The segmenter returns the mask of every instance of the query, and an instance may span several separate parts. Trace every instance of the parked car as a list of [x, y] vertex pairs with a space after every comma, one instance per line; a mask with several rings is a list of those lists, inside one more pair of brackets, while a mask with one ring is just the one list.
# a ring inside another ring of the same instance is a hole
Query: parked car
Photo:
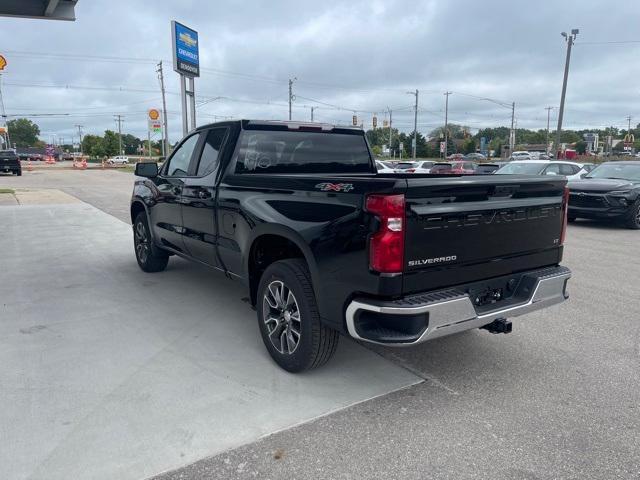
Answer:
[[375, 163], [376, 167], [378, 173], [394, 173], [394, 170], [385, 165], [384, 163], [380, 161], [376, 161]]
[[120, 155], [107, 159], [107, 163], [111, 165], [125, 165], [129, 163], [129, 158], [126, 156], [120, 156]]
[[446, 158], [449, 160], [462, 160], [464, 159], [464, 155], [460, 153], [455, 153], [448, 155]]
[[408, 161], [406, 162], [397, 162], [395, 165], [394, 172], [397, 173], [414, 173], [416, 168], [417, 168], [417, 162]]
[[577, 218], [610, 219], [621, 221], [630, 229], [640, 229], [640, 161], [632, 161], [609, 162], [601, 164], [581, 178], [569, 182], [570, 191], [568, 217], [569, 221], [573, 221]]
[[492, 174], [500, 168], [500, 165], [496, 163], [482, 163], [477, 166], [477, 167], [474, 173], [477, 175], [486, 174]]
[[476, 153], [470, 153], [463, 156], [463, 159], [468, 160], [475, 162], [480, 162], [485, 161], [487, 157], [484, 154], [475, 152]]
[[532, 160], [532, 157], [529, 151], [515, 151], [511, 153], [510, 159], [511, 161], [518, 160]]
[[22, 169], [19, 157], [14, 150], [0, 150], [0, 172], [8, 173], [12, 173], [18, 176], [22, 176]]
[[434, 161], [418, 161], [415, 169], [415, 173], [428, 174], [433, 166], [436, 162]]
[[499, 174], [541, 175], [561, 175], [565, 176], [569, 179], [579, 179], [581, 175], [586, 174], [586, 170], [583, 169], [581, 164], [572, 162], [562, 161], [527, 160], [525, 161], [512, 161], [506, 164], [494, 173]]
[[[504, 318], [523, 314], [565, 301], [570, 270], [560, 265], [566, 224], [566, 179], [523, 176], [500, 179], [490, 176], [447, 177], [433, 178], [409, 174], [378, 176], [362, 129], [290, 122], [239, 120], [199, 126], [179, 143], [160, 170], [155, 163], [137, 163], [131, 205], [134, 250], [139, 267], [146, 272], [164, 271], [172, 254], [205, 264], [244, 284], [257, 314], [257, 322], [265, 347], [276, 363], [288, 371], [298, 372], [321, 366], [335, 353], [340, 332], [359, 340], [389, 346], [406, 346], [469, 329], [484, 328], [494, 333], [509, 333], [512, 324]], [[518, 215], [518, 222], [504, 221]]]
[[431, 174], [455, 174], [457, 175], [474, 174], [477, 167], [477, 164], [467, 161], [452, 161], [448, 162], [441, 162], [435, 163], [432, 167], [430, 171]]

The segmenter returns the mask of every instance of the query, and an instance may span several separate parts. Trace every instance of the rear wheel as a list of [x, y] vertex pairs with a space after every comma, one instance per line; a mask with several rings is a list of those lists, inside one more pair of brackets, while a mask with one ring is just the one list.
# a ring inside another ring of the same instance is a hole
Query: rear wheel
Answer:
[[23, 171], [20, 170], [16, 171], [16, 175], [19, 176], [23, 175], [22, 174], [22, 172]]
[[631, 208], [629, 213], [625, 222], [627, 228], [634, 229], [640, 229], [640, 199], [635, 202], [635, 203]]
[[136, 217], [133, 225], [134, 237], [134, 244], [137, 263], [143, 271], [150, 273], [162, 271], [166, 268], [169, 258], [168, 253], [155, 246], [152, 239], [149, 228], [145, 212], [140, 212]]
[[257, 294], [257, 313], [260, 330], [264, 344], [275, 362], [285, 370], [296, 373], [316, 368], [326, 363], [336, 351], [339, 338], [338, 332], [323, 325], [320, 320], [309, 271], [305, 262], [299, 259], [288, 259], [275, 262], [268, 267], [261, 278]]

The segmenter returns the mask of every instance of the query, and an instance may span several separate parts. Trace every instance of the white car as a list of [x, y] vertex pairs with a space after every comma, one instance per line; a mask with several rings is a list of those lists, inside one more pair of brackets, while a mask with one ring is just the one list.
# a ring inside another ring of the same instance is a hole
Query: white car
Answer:
[[523, 160], [531, 160], [533, 159], [531, 154], [527, 151], [515, 151], [510, 155], [510, 160], [514, 161]]
[[109, 158], [107, 161], [108, 164], [113, 165], [119, 164], [121, 165], [125, 165], [129, 163], [129, 160], [127, 156], [114, 156], [116, 157]]
[[512, 161], [506, 164], [496, 171], [495, 174], [511, 174], [534, 175], [561, 175], [565, 176], [570, 180], [580, 179], [583, 174], [587, 173], [582, 164], [578, 163], [565, 161], [533, 160], [524, 160], [522, 161]]
[[394, 173], [394, 170], [388, 167], [383, 163], [380, 161], [376, 160], [375, 163], [377, 171], [377, 173]]
[[417, 162], [409, 161], [399, 161], [401, 162], [396, 162], [394, 166], [394, 172], [397, 173], [415, 173], [415, 170], [417, 166]]
[[430, 173], [431, 167], [437, 162], [431, 161], [419, 161], [417, 162], [417, 166], [415, 169], [415, 173], [421, 173], [423, 174]]

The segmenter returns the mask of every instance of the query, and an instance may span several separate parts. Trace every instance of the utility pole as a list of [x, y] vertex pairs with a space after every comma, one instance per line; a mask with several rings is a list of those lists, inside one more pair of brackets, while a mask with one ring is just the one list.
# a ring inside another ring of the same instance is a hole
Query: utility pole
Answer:
[[119, 144], [119, 155], [123, 155], [122, 148], [122, 136], [121, 131], [122, 115], [118, 114], [113, 116], [115, 117], [118, 126]]
[[289, 79], [289, 119], [291, 122], [292, 118], [292, 103], [295, 99], [295, 95], [294, 97], [293, 92], [292, 86], [293, 88], [293, 82], [298, 79], [295, 76], [293, 79]]
[[556, 138], [554, 147], [554, 151], [557, 159], [557, 154], [560, 148], [560, 140], [561, 134], [565, 100], [568, 76], [572, 46], [579, 31], [578, 29], [572, 29], [570, 35], [563, 31], [561, 34], [567, 43], [567, 49], [562, 91], [558, 117], [558, 122], [556, 134]]
[[82, 156], [82, 131], [83, 125], [76, 124], [75, 127], [77, 127], [78, 131], [79, 141], [79, 151]]
[[514, 127], [515, 121], [515, 102], [512, 102], [512, 110], [511, 121], [510, 136], [509, 141], [510, 155], [511, 155], [514, 149], [515, 145], [515, 131]]
[[418, 106], [418, 102], [419, 92], [417, 88], [414, 92], [407, 92], [407, 94], [415, 95], [414, 118], [414, 133], [412, 145], [412, 155], [414, 159], [416, 158], [417, 140], [417, 128]]
[[389, 114], [389, 149], [390, 155], [391, 157], [392, 133], [392, 110], [388, 107], [387, 107]]
[[160, 61], [157, 66], [157, 71], [161, 89], [162, 99], [163, 125], [163, 137], [161, 143], [162, 156], [166, 158], [170, 152], [169, 151], [168, 129], [167, 120], [167, 114], [164, 82], [162, 61]]
[[444, 128], [445, 148], [444, 157], [446, 158], [448, 151], [448, 98], [450, 94], [452, 94], [453, 93], [448, 91], [444, 93], [446, 99], [445, 102], [445, 124]]
[[632, 117], [631, 116], [627, 116], [628, 123], [628, 127], [627, 134], [630, 135], [631, 133], [631, 121]]
[[317, 107], [312, 106], [310, 107], [311, 113], [311, 122], [315, 121], [314, 120], [314, 109]]
[[548, 155], [549, 151], [549, 144], [550, 124], [550, 111], [555, 107], [549, 106], [544, 108], [547, 110], [547, 119], [546, 140], [546, 145], [545, 150]]

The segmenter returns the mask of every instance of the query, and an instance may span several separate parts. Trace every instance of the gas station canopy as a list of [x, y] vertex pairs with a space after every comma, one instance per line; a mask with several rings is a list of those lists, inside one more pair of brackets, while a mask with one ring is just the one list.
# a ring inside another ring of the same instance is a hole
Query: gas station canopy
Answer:
[[62, 20], [75, 21], [75, 6], [78, 0], [4, 0], [0, 2], [0, 16], [9, 16], [39, 19]]

